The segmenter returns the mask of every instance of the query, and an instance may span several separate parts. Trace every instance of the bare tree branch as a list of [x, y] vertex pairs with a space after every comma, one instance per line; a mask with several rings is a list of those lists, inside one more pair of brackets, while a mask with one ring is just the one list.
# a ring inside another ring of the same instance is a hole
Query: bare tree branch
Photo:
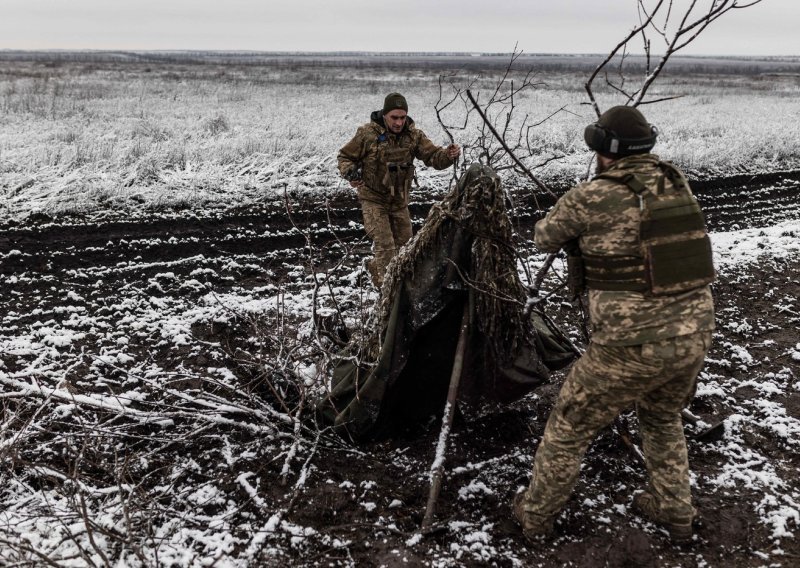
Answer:
[[467, 95], [482, 118], [487, 126], [491, 131], [507, 153], [514, 161], [529, 177], [539, 188], [557, 199], [557, 195], [542, 182], [518, 159], [507, 145], [504, 139], [499, 135], [494, 127], [488, 119], [469, 89], [466, 91]]
[[631, 31], [609, 54], [594, 71], [590, 76], [584, 86], [598, 118], [602, 114], [592, 90], [592, 84], [597, 76], [621, 49], [625, 49], [629, 41], [644, 30], [651, 22], [655, 14], [663, 4], [664, 0], [659, 0], [653, 14], [647, 16], [646, 20]]
[[[659, 0], [651, 9], [647, 7], [645, 0], [637, 0], [639, 19], [639, 23], [633, 29], [608, 55], [597, 67], [586, 82], [585, 88], [597, 116], [602, 113], [592, 88], [595, 79], [615, 57], [620, 56], [619, 79], [615, 84], [605, 72], [607, 86], [624, 97], [624, 104], [634, 106], [668, 100], [676, 97], [663, 97], [645, 102], [647, 93], [664, 69], [670, 57], [693, 42], [709, 25], [731, 10], [752, 7], [763, 0], [756, 0], [743, 3], [738, 0], [692, 0], [681, 14], [676, 11], [673, 1]], [[635, 90], [625, 88], [624, 62], [628, 54], [631, 41], [637, 36], [641, 38], [645, 59], [645, 75]], [[662, 38], [664, 45], [664, 52], [654, 63], [648, 31], [654, 33]], [[700, 5], [708, 2], [706, 10], [700, 10]], [[673, 26], [672, 20], [678, 22]]]

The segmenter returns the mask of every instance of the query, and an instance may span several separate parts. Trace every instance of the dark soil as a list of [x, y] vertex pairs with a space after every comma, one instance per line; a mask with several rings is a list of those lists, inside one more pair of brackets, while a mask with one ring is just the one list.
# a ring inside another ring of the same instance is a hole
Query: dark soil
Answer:
[[[258, 479], [260, 499], [284, 511], [282, 519], [346, 543], [334, 546], [330, 540], [307, 538], [302, 546], [265, 547], [256, 564], [392, 566], [424, 565], [665, 566], [798, 566], [800, 546], [796, 538], [775, 539], [756, 510], [764, 495], [762, 487], [741, 482], [722, 486], [714, 483], [731, 450], [729, 437], [717, 442], [698, 439], [692, 426], [687, 426], [691, 464], [698, 483], [694, 494], [702, 517], [692, 544], [672, 546], [663, 532], [629, 512], [633, 492], [645, 486], [646, 474], [625, 434], [638, 446], [636, 419], [631, 413], [601, 435], [589, 449], [575, 494], [557, 521], [557, 538], [535, 545], [525, 542], [510, 514], [512, 494], [527, 484], [531, 459], [558, 390], [560, 378], [510, 407], [461, 414], [451, 438], [434, 531], [420, 539], [416, 537], [428, 497], [428, 474], [440, 428], [435, 418], [396, 439], [355, 447], [329, 433], [300, 446], [310, 457], [306, 483], [294, 493], [280, 469], [283, 460], [266, 449], [247, 463]], [[211, 217], [179, 213], [135, 221], [39, 218], [4, 226], [0, 232], [0, 252], [19, 251], [3, 258], [0, 268], [0, 337], [13, 337], [15, 331], [56, 318], [68, 290], [85, 290], [97, 299], [93, 309], [107, 311], [109, 326], [122, 325], [114, 314], [133, 291], [193, 303], [204, 291], [181, 288], [199, 266], [216, 269], [202, 283], [216, 292], [293, 281], [292, 270], [314, 251], [322, 251], [320, 269], [343, 258], [354, 267], [369, 249], [360, 232], [358, 204], [344, 197], [326, 208], [295, 202], [289, 210], [228, 211]], [[738, 414], [764, 394], [747, 382], [755, 371], [761, 377], [772, 373], [793, 384], [767, 398], [795, 419], [800, 418], [797, 365], [788, 355], [798, 342], [798, 305], [781, 310], [781, 299], [800, 298], [800, 259], [773, 259], [724, 273], [714, 287], [719, 324], [704, 378], [732, 389], [721, 396], [700, 393], [689, 408], [710, 425]], [[764, 226], [800, 215], [797, 193], [800, 171], [759, 178], [744, 177], [695, 185], [713, 231]], [[197, 475], [205, 479], [214, 477], [242, 499], [241, 511], [262, 515], [235, 484], [238, 469], [205, 462], [215, 450], [214, 442], [176, 438], [152, 462], [165, 463], [187, 452], [207, 470]], [[800, 465], [797, 448], [764, 427], [743, 433], [735, 443], [759, 450], [793, 485], [786, 492], [797, 494]], [[179, 354], [144, 333], [131, 338], [130, 352], [167, 370], [203, 372], [215, 356], [210, 350]], [[192, 328], [195, 339], [226, 348], [228, 353], [247, 352], [250, 327], [208, 323]], [[100, 355], [110, 340], [99, 330], [90, 330], [77, 346], [69, 377], [75, 388], [102, 391], [102, 386], [81, 384], [91, 363], [90, 354]], [[252, 394], [276, 406], [276, 394], [256, 375], [249, 376], [229, 358], [214, 363], [231, 368]], [[549, 312], [558, 321], [575, 321], [575, 311], [565, 303], [553, 302]], [[0, 354], [7, 373], [24, 369], [25, 356]], [[732, 357], [731, 345], [746, 346], [755, 360], [742, 366]], [[252, 260], [226, 272], [219, 268], [242, 256]], [[521, 212], [518, 222], [525, 226], [537, 213]], [[95, 287], [98, 269], [103, 269], [102, 287]], [[230, 438], [252, 443], [241, 431]], [[416, 217], [423, 215], [429, 204], [416, 207]], [[166, 269], [174, 274], [174, 281], [162, 277]], [[303, 460], [294, 460], [294, 475]], [[292, 400], [291, 388], [282, 395]]]

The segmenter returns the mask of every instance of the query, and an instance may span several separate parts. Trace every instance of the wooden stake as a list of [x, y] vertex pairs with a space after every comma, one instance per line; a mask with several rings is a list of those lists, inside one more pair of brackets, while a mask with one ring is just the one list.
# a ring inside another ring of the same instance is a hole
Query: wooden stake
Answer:
[[422, 524], [423, 532], [430, 527], [432, 523], [438, 498], [441, 488], [444, 460], [448, 436], [453, 420], [460, 381], [462, 373], [469, 331], [470, 309], [470, 302], [468, 296], [465, 300], [458, 342], [456, 348], [446, 404], [443, 417], [441, 430], [436, 449], [436, 455], [431, 468], [431, 484], [425, 513]]

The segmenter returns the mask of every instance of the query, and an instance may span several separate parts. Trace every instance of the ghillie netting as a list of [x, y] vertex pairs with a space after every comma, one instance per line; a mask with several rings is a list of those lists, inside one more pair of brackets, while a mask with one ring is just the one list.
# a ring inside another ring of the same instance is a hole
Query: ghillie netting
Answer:
[[448, 222], [454, 223], [463, 242], [458, 245], [467, 246], [466, 237], [471, 241], [468, 271], [463, 271], [453, 258], [447, 258], [445, 281], [453, 288], [467, 287], [474, 292], [475, 322], [478, 328], [488, 339], [485, 345], [500, 362], [507, 363], [522, 343], [530, 339], [531, 326], [521, 318], [526, 295], [516, 268], [516, 256], [513, 244], [513, 229], [507, 213], [500, 179], [491, 168], [475, 164], [461, 177], [456, 187], [431, 209], [424, 225], [411, 245], [403, 249], [389, 266], [378, 317], [380, 329], [385, 329], [391, 313], [391, 300], [413, 277], [420, 257], [434, 256], [443, 243], [445, 233], [452, 228], [443, 225]]
[[460, 178], [457, 185], [431, 210], [422, 229], [388, 266], [380, 303], [370, 332], [358, 343], [350, 346], [334, 368], [331, 392], [317, 405], [320, 420], [355, 439], [379, 438], [412, 427], [443, 408], [465, 305], [469, 312], [468, 345], [460, 391], [461, 399], [507, 403], [520, 397], [548, 380], [550, 371], [567, 365], [574, 357], [572, 349], [540, 314], [525, 317], [525, 288], [519, 278], [512, 228], [500, 179], [490, 167], [473, 164]]

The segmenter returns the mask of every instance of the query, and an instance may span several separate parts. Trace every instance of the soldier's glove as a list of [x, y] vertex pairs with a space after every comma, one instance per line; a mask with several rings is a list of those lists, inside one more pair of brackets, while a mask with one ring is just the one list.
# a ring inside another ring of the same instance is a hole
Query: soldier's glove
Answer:
[[567, 243], [562, 247], [567, 255], [567, 270], [568, 268], [567, 283], [568, 291], [571, 301], [576, 299], [586, 290], [585, 265], [577, 239]]
[[362, 180], [362, 170], [361, 166], [352, 166], [348, 171], [344, 173], [343, 177], [349, 182], [358, 181]]

